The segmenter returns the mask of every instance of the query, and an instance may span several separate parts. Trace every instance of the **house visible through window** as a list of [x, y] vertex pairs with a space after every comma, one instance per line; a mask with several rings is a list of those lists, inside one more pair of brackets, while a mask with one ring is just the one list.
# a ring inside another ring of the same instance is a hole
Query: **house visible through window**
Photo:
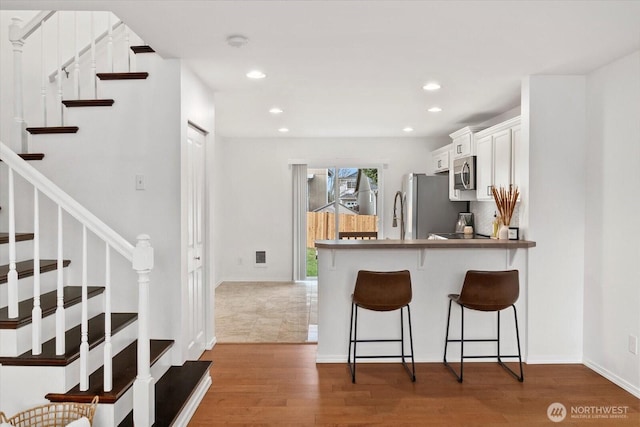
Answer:
[[307, 178], [308, 188], [307, 231], [307, 277], [317, 277], [317, 265], [316, 252], [314, 244], [315, 240], [332, 240], [337, 238], [336, 230], [340, 232], [378, 232], [377, 202], [378, 180], [377, 169], [373, 168], [366, 169], [360, 168], [309, 168]]

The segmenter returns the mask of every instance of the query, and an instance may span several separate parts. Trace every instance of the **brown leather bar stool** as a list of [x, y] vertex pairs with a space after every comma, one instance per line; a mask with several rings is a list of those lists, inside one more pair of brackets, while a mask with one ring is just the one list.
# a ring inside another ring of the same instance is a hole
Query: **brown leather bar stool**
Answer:
[[[460, 294], [449, 294], [449, 306], [444, 353], [444, 363], [457, 378], [459, 383], [463, 381], [463, 360], [467, 358], [474, 358], [497, 357], [499, 364], [521, 382], [524, 381], [521, 356], [517, 316], [515, 304], [519, 295], [519, 282], [517, 270], [503, 271], [476, 271], [470, 270], [466, 274]], [[464, 308], [488, 312], [497, 312], [497, 339], [464, 339], [464, 312]], [[518, 355], [502, 355], [500, 351], [500, 311], [510, 306], [513, 307], [518, 351]], [[497, 355], [470, 356], [464, 355], [464, 342], [497, 342]], [[456, 302], [461, 308], [461, 339], [449, 339], [449, 328], [452, 302]], [[459, 376], [447, 361], [447, 345], [451, 342], [459, 342], [461, 346], [460, 357], [460, 373]], [[502, 358], [517, 358], [518, 358], [520, 370], [519, 376], [502, 362]]]
[[[411, 324], [411, 316], [409, 304], [412, 298], [411, 278], [409, 271], [379, 272], [360, 270], [358, 274], [352, 299], [348, 361], [353, 383], [355, 383], [356, 365], [356, 358], [400, 358], [412, 381], [416, 381]], [[361, 340], [357, 339], [358, 308], [376, 311], [389, 311], [400, 310], [400, 339], [373, 339]], [[357, 355], [357, 344], [365, 342], [399, 342], [401, 346], [401, 355]], [[408, 326], [409, 332], [410, 354], [405, 354], [404, 331], [404, 308], [407, 309]], [[407, 364], [405, 358], [411, 357], [411, 370]], [[352, 352], [351, 351], [353, 343], [353, 363], [351, 363]]]

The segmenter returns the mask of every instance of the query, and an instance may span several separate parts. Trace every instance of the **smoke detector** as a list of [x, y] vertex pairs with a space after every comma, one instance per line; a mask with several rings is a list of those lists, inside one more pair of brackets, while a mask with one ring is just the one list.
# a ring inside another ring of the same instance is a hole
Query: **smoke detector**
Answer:
[[229, 46], [237, 48], [241, 47], [247, 44], [249, 40], [247, 37], [237, 34], [239, 35], [231, 35], [226, 38], [226, 41]]

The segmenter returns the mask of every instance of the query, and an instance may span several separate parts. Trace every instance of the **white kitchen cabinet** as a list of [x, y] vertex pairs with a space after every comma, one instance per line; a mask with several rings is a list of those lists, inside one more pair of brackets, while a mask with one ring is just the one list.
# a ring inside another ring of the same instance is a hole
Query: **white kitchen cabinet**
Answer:
[[449, 160], [450, 154], [451, 144], [448, 145], [433, 151], [432, 154], [433, 169], [434, 173], [441, 173], [449, 171], [450, 162]]
[[478, 201], [493, 201], [491, 187], [507, 187], [511, 184], [519, 185], [519, 176], [515, 168], [516, 162], [514, 144], [520, 140], [520, 116], [479, 132], [475, 135], [476, 155], [476, 195]]
[[452, 139], [452, 156], [454, 159], [474, 155], [473, 134], [483, 129], [482, 127], [468, 126], [449, 135]]

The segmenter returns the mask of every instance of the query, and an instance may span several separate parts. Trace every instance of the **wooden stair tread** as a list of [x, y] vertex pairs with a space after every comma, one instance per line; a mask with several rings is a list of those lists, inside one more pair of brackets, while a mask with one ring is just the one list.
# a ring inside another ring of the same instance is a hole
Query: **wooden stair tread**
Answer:
[[[16, 242], [22, 241], [33, 240], [35, 234], [31, 233], [15, 233], [15, 238]], [[9, 242], [9, 233], [4, 232], [0, 232], [0, 244], [8, 244]]]
[[155, 385], [155, 427], [167, 427], [171, 425], [189, 399], [198, 384], [209, 369], [212, 361], [186, 361], [183, 366], [172, 366]]
[[[18, 153], [18, 156], [22, 158], [23, 160], [28, 161], [37, 161], [41, 160], [45, 157], [45, 153]], [[2, 162], [2, 159], [0, 159], [0, 162]]]
[[129, 80], [146, 79], [150, 73], [144, 72], [124, 72], [122, 73], [97, 73], [96, 76], [101, 80]]
[[[81, 329], [81, 325], [78, 325], [73, 328], [66, 331], [65, 336], [65, 354], [59, 356], [55, 354], [55, 337], [43, 343], [41, 355], [33, 355], [30, 350], [17, 357], [0, 357], [0, 364], [18, 366], [65, 366], [71, 363], [79, 357], [80, 349]], [[88, 320], [88, 341], [90, 349], [104, 342], [104, 325], [105, 315], [103, 313]], [[112, 313], [112, 335], [114, 335], [137, 319], [137, 313]]]
[[[198, 384], [209, 369], [212, 361], [188, 361], [182, 366], [172, 366], [155, 385], [155, 422], [152, 427], [167, 427], [172, 425]], [[133, 411], [131, 411], [117, 427], [133, 427]]]
[[111, 106], [115, 103], [113, 99], [85, 99], [83, 100], [63, 100], [62, 102], [65, 106], [70, 108], [73, 107], [92, 107], [107, 106]]
[[[108, 392], [103, 392], [104, 372], [104, 368], [102, 367], [92, 373], [89, 379], [89, 389], [86, 391], [80, 391], [80, 385], [78, 384], [66, 393], [49, 393], [44, 397], [52, 402], [73, 402], [86, 403], [90, 402], [95, 395], [98, 395], [100, 404], [114, 403], [132, 386], [137, 374], [137, 339], [119, 353], [113, 357], [112, 365], [113, 373], [112, 391]], [[172, 340], [150, 340], [150, 362], [152, 366], [174, 343]]]
[[138, 46], [131, 46], [130, 48], [135, 54], [144, 53], [154, 53], [155, 51], [154, 49], [147, 45], [140, 45]]
[[[8, 318], [8, 308], [4, 307], [0, 309], [0, 329], [16, 329], [25, 325], [32, 323], [32, 318], [33, 298], [19, 302], [19, 314], [17, 318]], [[57, 306], [57, 290], [40, 295], [40, 302], [43, 318], [55, 313]], [[82, 302], [82, 288], [78, 286], [68, 286], [63, 289], [64, 295], [64, 307], [67, 308]], [[105, 291], [103, 287], [91, 286], [87, 288], [87, 297], [90, 298], [101, 294]]]
[[56, 127], [29, 127], [25, 130], [31, 134], [60, 134], [77, 133], [79, 129], [77, 126], [58, 126]]
[[[18, 279], [33, 276], [34, 273], [33, 260], [28, 260], [24, 261], [16, 262], [16, 268], [18, 275]], [[41, 274], [50, 271], [57, 270], [57, 260], [43, 259], [45, 260], [40, 260], [40, 270]], [[7, 278], [9, 271], [9, 264], [5, 265], [0, 265], [0, 284], [7, 283]], [[70, 264], [70, 260], [63, 260], [63, 266], [66, 267]]]

